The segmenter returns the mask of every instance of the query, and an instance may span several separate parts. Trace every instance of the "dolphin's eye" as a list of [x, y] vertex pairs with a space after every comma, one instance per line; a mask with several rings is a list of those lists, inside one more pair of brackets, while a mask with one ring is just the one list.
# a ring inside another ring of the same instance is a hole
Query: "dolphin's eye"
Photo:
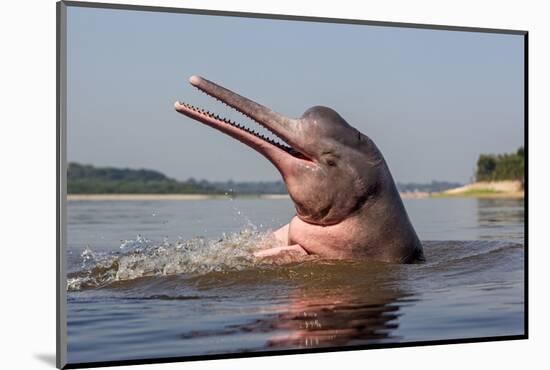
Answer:
[[339, 158], [339, 155], [336, 154], [332, 151], [325, 151], [321, 153], [323, 157], [325, 164], [332, 167], [336, 166]]

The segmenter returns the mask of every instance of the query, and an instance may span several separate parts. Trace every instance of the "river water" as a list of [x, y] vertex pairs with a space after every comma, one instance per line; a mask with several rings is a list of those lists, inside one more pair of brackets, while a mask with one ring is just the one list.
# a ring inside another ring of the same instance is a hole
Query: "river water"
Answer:
[[287, 223], [293, 215], [293, 204], [288, 200], [237, 199], [231, 200], [165, 201], [68, 201], [68, 360], [72, 363], [296, 349], [516, 335], [524, 334], [524, 200], [437, 198], [405, 200], [405, 206], [424, 246], [426, 262], [412, 265], [325, 261], [313, 258], [288, 264], [258, 263], [251, 256], [266, 232]]

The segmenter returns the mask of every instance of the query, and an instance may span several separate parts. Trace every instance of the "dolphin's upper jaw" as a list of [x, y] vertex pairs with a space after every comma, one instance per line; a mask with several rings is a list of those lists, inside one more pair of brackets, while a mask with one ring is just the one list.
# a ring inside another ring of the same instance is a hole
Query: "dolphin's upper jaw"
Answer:
[[212, 113], [184, 102], [175, 102], [175, 109], [180, 113], [214, 128], [240, 141], [256, 150], [268, 158], [282, 173], [288, 165], [289, 160], [305, 161], [313, 165], [313, 160], [303, 153], [287, 143], [293, 140], [288, 137], [293, 127], [286, 127], [293, 124], [293, 120], [286, 119], [262, 106], [217, 85], [209, 81], [193, 75], [189, 81], [195, 87], [238, 111], [264, 127], [275, 136], [281, 139], [284, 144], [278, 142], [273, 139], [260, 134], [254, 130]]

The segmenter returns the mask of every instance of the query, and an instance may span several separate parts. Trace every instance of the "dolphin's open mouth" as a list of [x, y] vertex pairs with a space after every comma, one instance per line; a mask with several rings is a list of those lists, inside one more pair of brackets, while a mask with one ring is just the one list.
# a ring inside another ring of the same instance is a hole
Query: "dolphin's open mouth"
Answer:
[[[184, 102], [175, 102], [175, 108], [178, 112], [223, 132], [228, 135], [233, 137], [263, 154], [279, 168], [282, 161], [290, 156], [297, 160], [312, 161], [310, 157], [294, 143], [291, 136], [293, 128], [295, 128], [295, 121], [278, 114], [263, 106], [218, 85], [198, 76], [192, 76], [189, 81], [193, 86], [212, 97], [231, 107], [259, 124], [276, 138], [267, 137], [248, 127]], [[280, 139], [282, 143], [275, 140]]]
[[[203, 109], [184, 102], [176, 102], [176, 109], [181, 113], [189, 117], [200, 121], [207, 120], [212, 124], [219, 125], [219, 127], [223, 127], [223, 125], [228, 125], [232, 127], [232, 129], [237, 129], [242, 131], [243, 138], [247, 136], [252, 135], [259, 139], [260, 139], [285, 151], [290, 154], [297, 155], [301, 154], [295, 150], [290, 146], [279, 142], [272, 138], [267, 137], [252, 129], [236, 122]], [[278, 138], [277, 135], [268, 129], [270, 133]], [[260, 122], [254, 121], [260, 124]]]

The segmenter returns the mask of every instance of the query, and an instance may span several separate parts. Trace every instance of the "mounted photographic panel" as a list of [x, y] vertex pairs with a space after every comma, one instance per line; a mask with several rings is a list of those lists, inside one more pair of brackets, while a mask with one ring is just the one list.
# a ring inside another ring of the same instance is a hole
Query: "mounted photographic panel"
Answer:
[[518, 339], [527, 338], [527, 219], [527, 92], [527, 32], [338, 19], [61, 1], [58, 5], [58, 366], [67, 368], [180, 361]]

